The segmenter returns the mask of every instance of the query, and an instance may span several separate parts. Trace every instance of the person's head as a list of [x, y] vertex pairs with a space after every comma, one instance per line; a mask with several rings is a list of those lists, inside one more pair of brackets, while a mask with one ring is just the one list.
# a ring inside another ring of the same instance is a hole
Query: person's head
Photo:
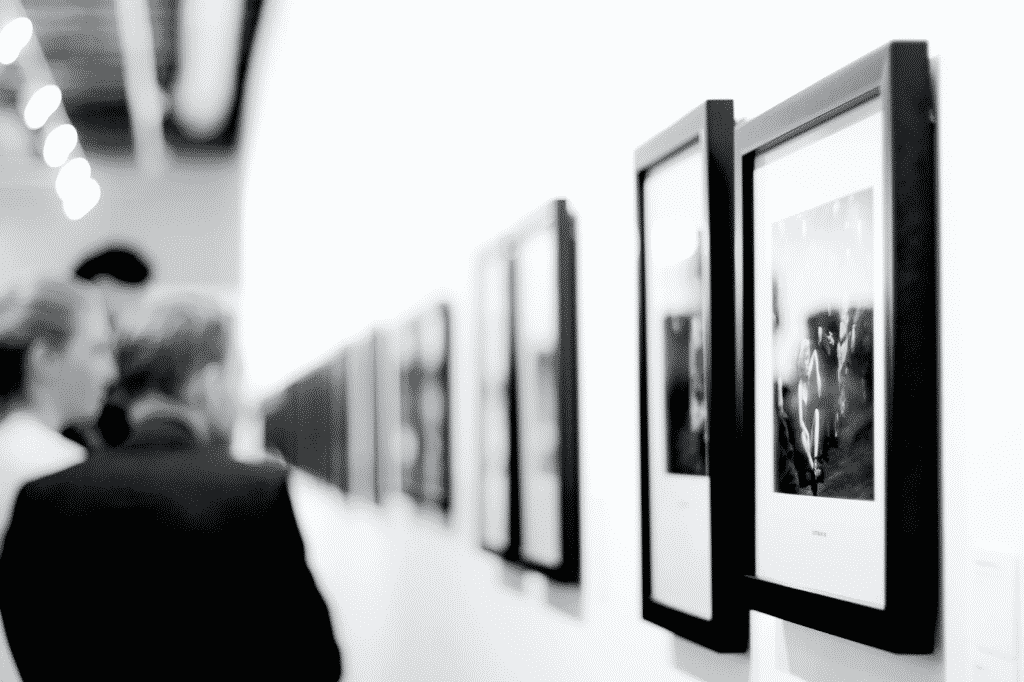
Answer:
[[111, 327], [100, 296], [94, 289], [78, 284], [48, 279], [21, 283], [0, 300], [0, 414], [21, 408], [28, 409], [57, 429], [75, 421], [95, 419], [103, 405], [107, 390], [116, 378]]
[[138, 254], [128, 247], [115, 246], [101, 249], [85, 258], [76, 269], [74, 275], [77, 280], [95, 285], [102, 293], [111, 316], [116, 319], [123, 315], [129, 309], [138, 305], [145, 286], [150, 281], [150, 268]]
[[135, 318], [128, 322], [118, 347], [117, 355], [121, 376], [117, 391], [120, 402], [127, 407], [130, 422], [134, 420], [141, 402], [154, 399], [183, 408], [202, 419], [211, 436], [221, 438], [229, 436], [236, 416], [238, 388], [237, 356], [233, 351], [230, 317], [224, 307], [212, 298], [195, 294], [182, 294], [151, 299], [142, 305]]

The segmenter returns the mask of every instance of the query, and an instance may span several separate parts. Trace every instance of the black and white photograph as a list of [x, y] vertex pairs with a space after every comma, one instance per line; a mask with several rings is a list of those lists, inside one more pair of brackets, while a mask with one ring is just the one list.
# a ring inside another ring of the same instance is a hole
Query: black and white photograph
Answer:
[[997, 1], [825, 4], [536, 1], [332, 2], [273, 0], [0, 0], [0, 682], [194, 680], [332, 682], [701, 682], [1020, 681], [1024, 482], [1015, 344], [1024, 326], [1014, 307], [1024, 283], [1020, 198], [1024, 184], [1020, 20]]
[[391, 328], [382, 326], [375, 330], [376, 398], [376, 429], [375, 438], [378, 462], [377, 466], [379, 500], [384, 502], [393, 494], [401, 491], [401, 410], [399, 354], [396, 345], [396, 337]]
[[377, 408], [374, 336], [367, 334], [348, 345], [345, 352], [346, 366], [346, 426], [345, 449], [350, 492], [372, 502], [379, 500], [376, 430]]
[[745, 290], [737, 305], [744, 350], [742, 442], [754, 453], [754, 569], [746, 578], [752, 609], [895, 652], [932, 652], [939, 573], [937, 559], [938, 442], [934, 156], [934, 113], [926, 43], [894, 40], [737, 128], [736, 141], [740, 170]]
[[443, 512], [447, 511], [450, 497], [449, 444], [449, 314], [447, 305], [439, 304], [430, 307], [404, 326], [401, 339], [401, 452], [403, 472], [403, 490], [418, 502], [435, 506]]
[[668, 470], [672, 474], [708, 475], [706, 431], [707, 404], [704, 383], [703, 321], [699, 314], [687, 315], [673, 315], [665, 317], [665, 339], [666, 403]]
[[545, 566], [557, 567], [562, 562], [562, 478], [561, 473], [560, 354], [559, 333], [560, 307], [558, 279], [558, 235], [552, 226], [531, 234], [518, 243], [514, 255], [514, 299], [515, 359], [521, 503], [521, 554], [529, 560]]
[[884, 420], [887, 407], [884, 394], [870, 389], [884, 383], [885, 365], [872, 360], [884, 354], [882, 202], [874, 200], [883, 193], [883, 114], [875, 98], [756, 156], [753, 163], [754, 293], [754, 383], [756, 435], [756, 575], [787, 586], [882, 609], [886, 603], [885, 560], [886, 517]]
[[836, 498], [871, 500], [874, 496], [873, 382], [874, 371], [873, 311], [874, 305], [874, 263], [873, 190], [868, 187], [772, 224], [773, 306], [775, 315], [777, 492]]
[[647, 452], [641, 454], [648, 474], [650, 600], [660, 605], [708, 623], [712, 618], [711, 515], [704, 346], [708, 288], [707, 245], [708, 230], [704, 162], [706, 150], [700, 145], [690, 145], [643, 169], [641, 235], [644, 247], [645, 325], [644, 372]]

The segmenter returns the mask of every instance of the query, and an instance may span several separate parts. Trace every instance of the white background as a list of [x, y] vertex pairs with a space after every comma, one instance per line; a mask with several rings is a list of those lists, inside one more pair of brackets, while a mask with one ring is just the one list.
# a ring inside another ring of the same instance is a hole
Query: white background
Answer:
[[646, 177], [644, 192], [644, 207], [647, 269], [647, 318], [648, 464], [650, 476], [651, 576], [652, 597], [656, 602], [707, 620], [712, 618], [710, 522], [710, 477], [674, 474], [668, 472], [664, 320], [668, 314], [702, 314], [703, 293], [701, 284], [683, 264], [697, 253], [699, 241], [707, 231], [706, 190], [702, 143], [657, 165]]
[[[1024, 318], [1007, 314], [1007, 293], [1020, 291], [1021, 221], [1019, 206], [1024, 139], [1009, 132], [1024, 103], [1019, 87], [1019, 29], [1007, 3], [981, 0], [966, 10], [919, 1], [899, 4], [870, 0], [854, 8], [806, 2], [728, 4], [527, 2], [508, 5], [441, 3], [269, 3], [256, 48], [246, 125], [244, 268], [247, 346], [255, 385], [270, 386], [296, 375], [372, 320], [397, 317], [431, 292], [447, 290], [468, 310], [471, 256], [477, 247], [553, 196], [570, 197], [578, 215], [583, 586], [578, 618], [563, 607], [566, 600], [531, 573], [521, 589], [506, 587], [499, 560], [479, 550], [478, 465], [474, 361], [454, 357], [453, 529], [394, 510], [344, 504], [328, 490], [310, 486], [298, 501], [310, 559], [330, 601], [351, 680], [807, 680], [969, 680], [973, 545], [983, 541], [1024, 550], [1024, 459], [1021, 455], [1024, 366], [1007, 361], [995, 371], [978, 371], [979, 332], [996, 326], [1009, 339], [1024, 337]], [[896, 37], [925, 38], [941, 61], [939, 104], [942, 338], [943, 623], [939, 650], [932, 656], [896, 656], [753, 613], [750, 656], [717, 657], [641, 619], [636, 199], [632, 151], [709, 97], [735, 97], [737, 118], [754, 116]], [[474, 330], [456, 321], [454, 344], [474, 348]]]
[[[885, 606], [885, 474], [884, 307], [882, 215], [882, 119], [877, 98], [806, 134], [818, 138], [810, 143], [798, 137], [755, 159], [754, 181], [755, 269], [755, 428], [757, 436], [755, 499], [756, 575], [777, 583], [880, 608]], [[774, 362], [792, 362], [792, 355], [774, 358], [771, 269], [773, 223], [868, 187], [873, 188], [874, 270], [874, 467], [875, 495], [872, 501], [812, 497], [775, 492]]]

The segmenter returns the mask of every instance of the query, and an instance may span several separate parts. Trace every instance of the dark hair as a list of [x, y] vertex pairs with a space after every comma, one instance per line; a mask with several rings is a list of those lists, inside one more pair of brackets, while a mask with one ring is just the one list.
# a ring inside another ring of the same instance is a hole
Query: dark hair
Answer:
[[0, 415], [7, 412], [16, 401], [24, 399], [27, 380], [27, 364], [29, 351], [38, 340], [54, 351], [61, 352], [76, 331], [80, 312], [86, 305], [88, 300], [85, 290], [79, 285], [44, 278], [34, 283], [17, 286], [0, 300]]
[[127, 331], [118, 346], [117, 359], [120, 372], [120, 380], [114, 392], [115, 399], [124, 406], [149, 393], [155, 393], [174, 400], [181, 400], [183, 390], [195, 374], [210, 364], [225, 361], [228, 353], [228, 319], [224, 311], [213, 301], [204, 297], [177, 297], [159, 302], [148, 314], [138, 320], [135, 329]]
[[128, 247], [108, 247], [92, 255], [82, 262], [75, 272], [77, 278], [87, 281], [94, 281], [103, 276], [108, 276], [125, 284], [138, 285], [145, 283], [149, 279], [150, 269], [141, 257]]

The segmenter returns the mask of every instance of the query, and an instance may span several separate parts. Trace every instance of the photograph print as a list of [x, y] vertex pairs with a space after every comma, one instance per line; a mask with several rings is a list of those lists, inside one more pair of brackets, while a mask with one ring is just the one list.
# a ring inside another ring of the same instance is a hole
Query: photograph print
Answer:
[[774, 328], [774, 396], [775, 408], [776, 492], [855, 500], [874, 500], [873, 304], [875, 295], [873, 283], [874, 260], [873, 190], [868, 187], [771, 224]]
[[420, 503], [429, 503], [447, 512], [449, 501], [449, 344], [450, 332], [448, 307], [441, 303], [404, 326], [402, 340], [400, 379], [401, 447], [403, 490]]
[[668, 315], [664, 319], [666, 390], [666, 401], [668, 473], [704, 476], [708, 474], [707, 463], [706, 430], [707, 408], [704, 385], [703, 332], [702, 318], [699, 312], [688, 315]]
[[562, 438], [560, 398], [561, 370], [558, 235], [552, 226], [529, 235], [517, 245], [513, 278], [514, 286], [515, 374], [520, 488], [521, 554], [527, 561], [547, 567], [556, 567], [563, 562], [562, 472], [561, 468]]

